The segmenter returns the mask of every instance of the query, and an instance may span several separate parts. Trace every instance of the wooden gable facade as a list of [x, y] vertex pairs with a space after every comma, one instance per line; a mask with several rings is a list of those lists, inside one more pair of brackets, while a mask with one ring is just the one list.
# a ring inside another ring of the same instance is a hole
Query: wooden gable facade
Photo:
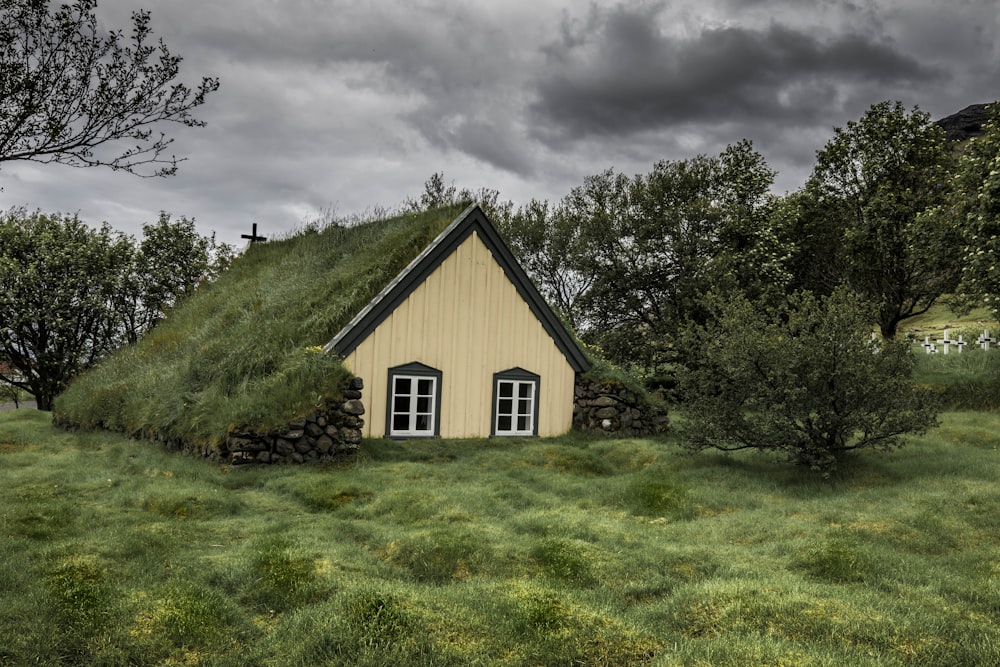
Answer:
[[325, 350], [340, 355], [351, 372], [365, 381], [366, 409], [365, 437], [478, 437], [512, 435], [560, 435], [572, 427], [575, 375], [590, 368], [585, 355], [520, 267], [482, 210], [473, 204], [458, 217], [377, 296], [327, 344]]

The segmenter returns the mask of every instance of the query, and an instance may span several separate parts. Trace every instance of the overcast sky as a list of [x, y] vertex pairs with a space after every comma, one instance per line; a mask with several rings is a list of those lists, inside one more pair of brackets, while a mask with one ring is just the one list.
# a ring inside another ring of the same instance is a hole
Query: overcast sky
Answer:
[[1000, 96], [1000, 14], [995, 0], [691, 0], [592, 3], [563, 0], [511, 0], [380, 2], [361, 0], [100, 0], [96, 13], [107, 28], [130, 28], [129, 13], [140, 6], [152, 11], [152, 29], [182, 61], [180, 79], [193, 85], [204, 75], [220, 77], [222, 85], [194, 115], [209, 124], [200, 130], [167, 125], [176, 155], [187, 157], [174, 177], [143, 179], [101, 168], [79, 169], [57, 165], [6, 162], [0, 171], [0, 204], [67, 212], [135, 234], [161, 210], [196, 218], [198, 230], [239, 246], [254, 221], [263, 235], [279, 236], [329, 211], [345, 216], [419, 196], [425, 180], [436, 171], [459, 188], [494, 188], [519, 205], [533, 198], [559, 200], [587, 176], [612, 167], [627, 174], [647, 173], [656, 161], [713, 155], [742, 138], [750, 139], [777, 172], [776, 193], [799, 189], [834, 127], [859, 118], [872, 104], [887, 99], [922, 108], [936, 119]]

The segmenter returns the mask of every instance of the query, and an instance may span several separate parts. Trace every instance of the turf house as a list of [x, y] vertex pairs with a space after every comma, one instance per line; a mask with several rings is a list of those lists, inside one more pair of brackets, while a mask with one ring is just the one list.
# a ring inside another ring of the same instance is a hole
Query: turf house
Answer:
[[539, 294], [478, 206], [472, 206], [464, 211], [339, 332], [323, 349], [342, 358], [345, 366], [366, 385], [368, 415], [363, 430], [365, 436], [410, 437], [460, 437], [558, 435], [572, 428], [575, 376], [589, 368], [589, 362], [577, 344]]
[[252, 244], [221, 277], [180, 304], [136, 345], [122, 349], [75, 380], [55, 402], [54, 420], [65, 427], [115, 430], [227, 462], [298, 462], [324, 460], [356, 451], [363, 438], [556, 436], [574, 427], [634, 435], [652, 430], [666, 418], [650, 415], [643, 394], [609, 378], [595, 379], [589, 358], [532, 284], [480, 207], [449, 207], [346, 226], [309, 227], [287, 239]]

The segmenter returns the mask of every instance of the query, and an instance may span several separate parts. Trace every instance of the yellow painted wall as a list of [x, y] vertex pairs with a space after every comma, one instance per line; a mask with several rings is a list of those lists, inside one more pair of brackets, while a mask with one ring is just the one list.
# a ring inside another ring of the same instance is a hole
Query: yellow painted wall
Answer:
[[574, 371], [475, 231], [345, 359], [345, 365], [364, 381], [365, 437], [385, 436], [388, 369], [415, 361], [442, 371], [440, 437], [489, 436], [491, 429], [493, 374], [517, 366], [539, 375], [538, 434], [544, 436], [566, 433], [572, 426]]

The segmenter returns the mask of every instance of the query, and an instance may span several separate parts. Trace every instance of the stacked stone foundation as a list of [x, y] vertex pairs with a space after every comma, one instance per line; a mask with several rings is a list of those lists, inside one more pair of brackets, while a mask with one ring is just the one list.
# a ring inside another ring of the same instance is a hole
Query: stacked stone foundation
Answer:
[[350, 458], [358, 451], [362, 438], [364, 408], [362, 398], [363, 381], [359, 378], [353, 378], [344, 392], [343, 401], [331, 402], [307, 416], [292, 421], [284, 429], [263, 434], [236, 430], [219, 447], [204, 451], [206, 456], [236, 465], [245, 464], [278, 464], [328, 462]]
[[637, 392], [626, 387], [620, 382], [613, 380], [596, 381], [578, 377], [575, 385], [573, 426], [576, 431], [598, 432], [616, 436], [643, 437], [665, 433], [670, 423], [666, 412], [657, 408]]

